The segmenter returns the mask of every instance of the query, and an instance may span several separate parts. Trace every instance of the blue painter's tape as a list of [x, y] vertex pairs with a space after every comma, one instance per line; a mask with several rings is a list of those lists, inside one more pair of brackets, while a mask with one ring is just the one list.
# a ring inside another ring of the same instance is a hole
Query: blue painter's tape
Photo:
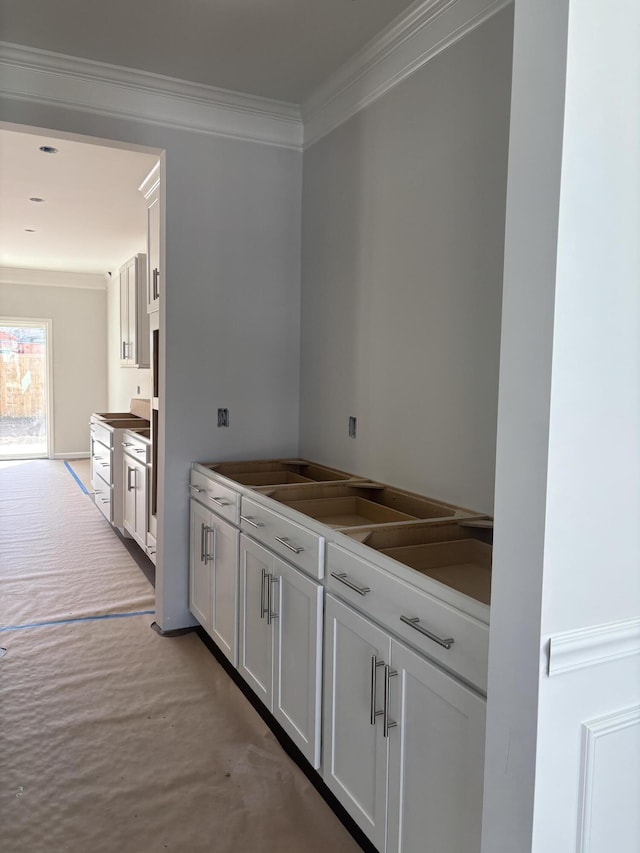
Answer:
[[86, 617], [82, 617], [38, 623], [33, 623], [14, 626], [0, 627], [0, 633], [2, 632], [45, 627], [49, 627], [68, 624], [126, 618], [145, 615], [155, 615], [155, 610], [142, 611], [127, 613], [109, 614]]
[[77, 483], [84, 494], [89, 495], [88, 491], [71, 466], [68, 461], [64, 461], [64, 465]]

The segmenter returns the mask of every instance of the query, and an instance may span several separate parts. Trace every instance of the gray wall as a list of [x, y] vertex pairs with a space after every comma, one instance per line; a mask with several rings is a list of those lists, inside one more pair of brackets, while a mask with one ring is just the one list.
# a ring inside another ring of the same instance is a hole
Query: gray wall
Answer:
[[[513, 13], [509, 7], [433, 60], [414, 75], [304, 152], [301, 401], [301, 454], [490, 513], [493, 509], [497, 399]], [[359, 419], [356, 440], [347, 437], [348, 416]]]
[[103, 409], [107, 401], [107, 318], [106, 291], [67, 287], [26, 285], [2, 283], [0, 287], [0, 315], [30, 319], [48, 319], [52, 320], [53, 438], [53, 455], [89, 453], [89, 419], [92, 412]]
[[[301, 152], [286, 149], [55, 106], [6, 97], [0, 101], [5, 122], [81, 134], [143, 146], [165, 153], [166, 264], [161, 326], [161, 410], [164, 421], [158, 442], [161, 463], [156, 600], [157, 620], [164, 629], [178, 628], [195, 622], [188, 611], [188, 481], [190, 461], [246, 455], [295, 454], [298, 448], [299, 368]], [[230, 408], [231, 428], [217, 430], [215, 415], [218, 405]]]

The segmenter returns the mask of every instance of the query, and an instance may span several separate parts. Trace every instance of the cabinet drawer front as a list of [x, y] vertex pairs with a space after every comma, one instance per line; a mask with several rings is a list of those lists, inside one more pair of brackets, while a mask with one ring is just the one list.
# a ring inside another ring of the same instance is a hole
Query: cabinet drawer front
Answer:
[[100, 479], [100, 477], [97, 477], [95, 483], [95, 495], [94, 499], [97, 506], [109, 522], [113, 522], [112, 505], [112, 490], [110, 486]]
[[195, 470], [191, 470], [190, 483], [190, 491], [193, 498], [199, 501], [209, 509], [237, 526], [239, 521], [240, 495], [231, 489], [218, 483], [213, 479]]
[[106, 482], [110, 484], [112, 483], [111, 457], [111, 452], [106, 448], [103, 449], [102, 446], [94, 444], [93, 463], [94, 472], [98, 474]]
[[113, 446], [113, 432], [102, 424], [93, 422], [92, 421], [90, 429], [92, 438], [96, 441], [100, 442], [107, 447], [112, 448]]
[[149, 463], [150, 459], [150, 447], [149, 443], [139, 438], [126, 433], [122, 439], [123, 452], [127, 454], [132, 458], [145, 465]]
[[274, 552], [299, 568], [316, 578], [322, 578], [324, 569], [324, 538], [301, 525], [253, 501], [249, 498], [243, 497], [240, 521], [241, 530], [262, 543]]
[[[327, 589], [377, 621], [406, 642], [460, 677], [486, 692], [489, 630], [488, 626], [454, 608], [423, 591], [404, 582], [335, 544], [331, 543], [327, 549]], [[452, 640], [447, 649], [442, 643]]]

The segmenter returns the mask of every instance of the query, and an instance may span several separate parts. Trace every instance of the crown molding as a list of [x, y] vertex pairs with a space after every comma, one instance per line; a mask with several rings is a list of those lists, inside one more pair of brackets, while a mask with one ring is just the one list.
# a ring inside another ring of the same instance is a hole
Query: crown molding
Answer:
[[60, 106], [105, 115], [295, 149], [301, 148], [303, 134], [300, 110], [296, 105], [180, 80], [151, 73], [78, 58], [0, 41], [0, 95], [10, 98]]
[[75, 288], [97, 290], [106, 290], [109, 278], [103, 274], [82, 273], [51, 270], [0, 267], [0, 284], [9, 284], [58, 287]]
[[409, 12], [394, 22], [325, 81], [302, 105], [302, 115], [304, 126], [304, 148], [308, 147], [364, 108], [385, 94], [436, 56], [510, 4], [514, 0], [423, 0], [410, 8]]
[[548, 672], [549, 676], [560, 675], [570, 671], [609, 662], [640, 653], [640, 618], [620, 622], [595, 626], [551, 637], [549, 644], [549, 661]]

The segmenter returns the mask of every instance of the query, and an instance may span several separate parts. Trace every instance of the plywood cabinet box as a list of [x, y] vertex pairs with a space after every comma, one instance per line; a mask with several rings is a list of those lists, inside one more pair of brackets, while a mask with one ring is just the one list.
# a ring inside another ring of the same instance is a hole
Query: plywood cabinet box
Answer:
[[[491, 566], [492, 521], [476, 513], [302, 459], [192, 464], [191, 611], [236, 666], [241, 676], [286, 730], [333, 793], [381, 853], [479, 853], [480, 846]], [[220, 575], [229, 578], [227, 593], [216, 590], [215, 570], [207, 569], [207, 556], [214, 553], [217, 534], [207, 537], [222, 524], [234, 533], [239, 549], [228, 549]], [[216, 636], [215, 611], [223, 601], [227, 618], [237, 618], [235, 630], [229, 620], [225, 637]], [[237, 635], [237, 657], [227, 652]]]
[[120, 365], [126, 367], [150, 368], [150, 350], [149, 327], [146, 300], [146, 254], [137, 254], [119, 269], [120, 292]]

